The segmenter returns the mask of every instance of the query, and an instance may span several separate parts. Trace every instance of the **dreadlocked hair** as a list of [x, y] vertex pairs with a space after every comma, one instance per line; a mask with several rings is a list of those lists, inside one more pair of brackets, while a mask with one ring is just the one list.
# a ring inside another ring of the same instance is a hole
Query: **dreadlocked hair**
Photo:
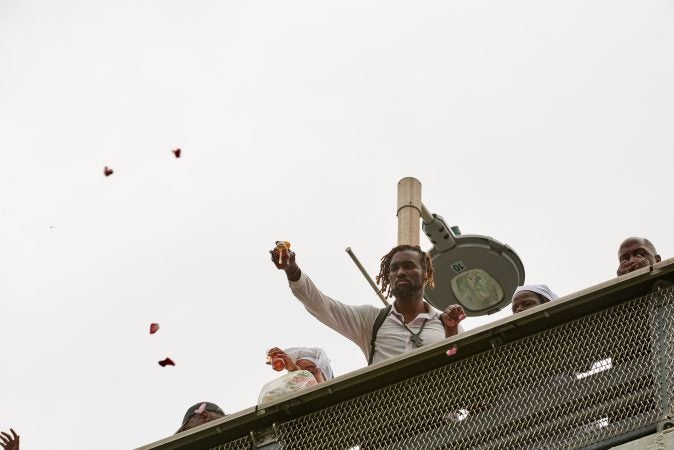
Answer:
[[430, 255], [419, 246], [407, 245], [399, 245], [390, 250], [388, 253], [381, 258], [380, 271], [376, 278], [376, 283], [381, 285], [379, 292], [384, 293], [386, 298], [391, 297], [391, 288], [389, 279], [390, 271], [390, 264], [393, 256], [400, 251], [413, 251], [421, 255], [421, 266], [424, 273], [424, 277], [425, 283], [431, 288], [435, 288], [434, 277], [434, 271]]

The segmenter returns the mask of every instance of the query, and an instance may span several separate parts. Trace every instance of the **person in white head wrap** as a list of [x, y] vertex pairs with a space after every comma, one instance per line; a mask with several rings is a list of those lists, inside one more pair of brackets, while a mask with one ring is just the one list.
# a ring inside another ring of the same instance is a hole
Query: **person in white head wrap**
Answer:
[[512, 298], [512, 308], [513, 314], [518, 313], [547, 302], [555, 300], [559, 298], [547, 285], [539, 284], [534, 284], [530, 285], [525, 285], [517, 287]]
[[276, 347], [269, 350], [268, 355], [282, 358], [288, 371], [306, 370], [313, 374], [319, 384], [320, 383], [332, 379], [334, 376], [330, 365], [330, 361], [325, 351], [321, 348], [299, 347], [293, 347], [282, 350]]

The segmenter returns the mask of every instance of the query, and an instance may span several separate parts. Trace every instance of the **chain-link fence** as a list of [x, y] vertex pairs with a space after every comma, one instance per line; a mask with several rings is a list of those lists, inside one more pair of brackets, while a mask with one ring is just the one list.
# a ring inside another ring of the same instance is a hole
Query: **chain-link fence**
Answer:
[[[580, 448], [603, 442], [608, 444], [617, 437], [657, 423], [672, 413], [674, 358], [674, 289], [669, 288], [626, 302], [530, 336], [454, 362], [447, 358], [448, 364], [422, 374], [277, 425], [277, 449], [290, 450], [516, 449], [563, 449]], [[245, 437], [216, 447], [212, 450], [234, 450], [254, 448], [252, 439]]]

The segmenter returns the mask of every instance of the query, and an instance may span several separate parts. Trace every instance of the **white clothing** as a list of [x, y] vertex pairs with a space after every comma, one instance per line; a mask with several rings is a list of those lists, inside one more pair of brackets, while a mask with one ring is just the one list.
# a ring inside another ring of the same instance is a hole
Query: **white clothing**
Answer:
[[528, 285], [518, 286], [515, 291], [513, 295], [513, 299], [518, 292], [524, 291], [528, 291], [536, 293], [543, 296], [548, 300], [551, 301], [555, 300], [559, 298], [554, 292], [552, 292], [548, 286], [543, 284], [532, 284]]
[[299, 360], [307, 360], [313, 363], [323, 374], [326, 380], [326, 381], [334, 378], [332, 369], [330, 365], [330, 360], [324, 350], [320, 348], [302, 347], [292, 347], [284, 349], [284, 352], [296, 362]]
[[[297, 281], [289, 283], [292, 291], [296, 298], [304, 305], [308, 312], [321, 322], [349, 339], [358, 345], [367, 359], [369, 355], [371, 338], [374, 322], [381, 309], [370, 305], [362, 305], [358, 306], [346, 305], [331, 298], [321, 292], [303, 271]], [[403, 325], [403, 317], [396, 309], [394, 305], [386, 319], [377, 333], [373, 363], [379, 362], [394, 356], [418, 349], [411, 339], [411, 334]], [[418, 333], [425, 319], [428, 319], [420, 335], [423, 340], [422, 345], [428, 345], [445, 339], [445, 328], [440, 318], [441, 313], [424, 301], [427, 312], [420, 314], [406, 326], [413, 332]], [[459, 325], [459, 333], [464, 330]]]

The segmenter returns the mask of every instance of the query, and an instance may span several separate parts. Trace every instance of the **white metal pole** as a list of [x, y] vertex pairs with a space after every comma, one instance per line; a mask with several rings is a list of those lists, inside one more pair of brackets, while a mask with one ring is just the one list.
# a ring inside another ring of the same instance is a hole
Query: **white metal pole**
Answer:
[[412, 177], [407, 177], [402, 179], [398, 182], [397, 193], [398, 240], [398, 245], [406, 244], [409, 245], [419, 245], [420, 237], [420, 221], [422, 205], [421, 202], [421, 185], [420, 181]]
[[350, 247], [347, 247], [345, 250], [351, 258], [368, 282], [385, 306], [388, 306], [389, 304], [383, 294], [382, 294], [372, 278], [371, 278]]

